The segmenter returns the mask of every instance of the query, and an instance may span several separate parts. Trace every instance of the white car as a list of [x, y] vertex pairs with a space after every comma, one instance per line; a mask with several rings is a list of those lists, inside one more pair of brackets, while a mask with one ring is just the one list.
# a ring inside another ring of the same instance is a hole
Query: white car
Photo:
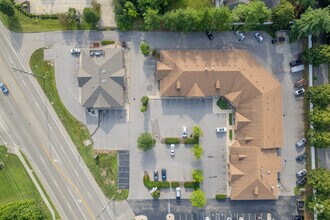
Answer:
[[80, 54], [81, 50], [77, 48], [74, 48], [70, 50], [71, 54], [76, 54], [76, 55]]
[[260, 33], [258, 33], [258, 32], [254, 34], [255, 38], [260, 42], [264, 41], [263, 40], [263, 38]]
[[305, 169], [301, 169], [303, 170], [299, 170], [296, 174], [297, 177], [302, 177], [306, 175], [307, 174], [307, 170]]
[[227, 131], [227, 128], [225, 127], [217, 127], [216, 130], [217, 133], [223, 133]]
[[187, 127], [185, 126], [183, 126], [182, 131], [182, 137], [185, 138], [188, 136]]
[[180, 201], [181, 197], [181, 191], [180, 187], [177, 187], [176, 190], [176, 200], [179, 201]]
[[307, 139], [305, 138], [303, 138], [299, 140], [296, 144], [297, 147], [300, 148], [304, 146], [307, 141]]
[[304, 88], [300, 88], [300, 89], [294, 91], [294, 95], [296, 96], [303, 95], [301, 94], [305, 93], [305, 89]]
[[170, 146], [170, 155], [173, 156], [175, 155], [175, 146], [176, 145], [172, 144]]

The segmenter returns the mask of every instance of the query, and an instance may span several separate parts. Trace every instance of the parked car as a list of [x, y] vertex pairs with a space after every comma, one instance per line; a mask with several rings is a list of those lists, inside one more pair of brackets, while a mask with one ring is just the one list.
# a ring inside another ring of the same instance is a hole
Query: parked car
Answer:
[[205, 217], [205, 220], [211, 220], [210, 217]]
[[181, 197], [181, 191], [180, 187], [177, 187], [176, 190], [176, 200], [179, 201], [180, 201]]
[[292, 61], [289, 63], [290, 67], [292, 67], [297, 66], [302, 64], [302, 60], [301, 59], [297, 59], [297, 60]]
[[304, 216], [300, 215], [297, 215], [293, 216], [292, 220], [304, 220]]
[[154, 181], [158, 181], [159, 177], [158, 179], [158, 171], [156, 170], [154, 170], [153, 174], [154, 172]]
[[239, 40], [239, 41], [243, 41], [245, 39], [245, 35], [241, 32], [240, 31], [236, 31], [236, 35], [238, 36]]
[[304, 86], [305, 84], [306, 86], [306, 82], [305, 79], [299, 79], [301, 80], [297, 80], [295, 83], [295, 87], [299, 88]]
[[302, 169], [300, 170], [296, 173], [297, 178], [298, 177], [302, 177], [306, 176], [307, 172], [307, 170], [306, 169]]
[[172, 144], [170, 146], [170, 155], [173, 156], [175, 155], [175, 146], [176, 145]]
[[182, 131], [182, 137], [185, 138], [188, 136], [187, 127], [185, 126], [183, 126]]
[[75, 55], [79, 55], [81, 51], [79, 48], [74, 48], [70, 50], [71, 54]]
[[6, 95], [10, 92], [9, 91], [7, 87], [4, 82], [0, 82], [0, 87], [3, 93]]
[[300, 89], [294, 91], [294, 95], [297, 96], [299, 96], [305, 93], [305, 89], [304, 88], [300, 88]]
[[302, 200], [297, 200], [297, 208], [300, 212], [301, 211], [305, 210], [305, 202]]
[[292, 73], [297, 73], [302, 71], [306, 68], [305, 67], [302, 63], [301, 65], [298, 65], [290, 68], [291, 73], [294, 74]]
[[166, 181], [167, 177], [166, 173], [166, 169], [162, 169], [161, 171], [162, 177], [162, 181]]
[[255, 38], [260, 42], [262, 42], [264, 38], [263, 38], [261, 34], [257, 32], [257, 33], [254, 34]]
[[227, 128], [225, 127], [216, 127], [216, 132], [219, 133], [223, 133], [227, 131]]
[[205, 31], [205, 33], [209, 39], [209, 40], [213, 40], [214, 38], [214, 36], [212, 35], [213, 34], [208, 31]]
[[306, 138], [303, 138], [299, 140], [296, 144], [297, 147], [300, 148], [304, 146], [307, 141]]
[[303, 161], [307, 158], [307, 154], [306, 153], [302, 153], [304, 154], [301, 154], [296, 157], [296, 161], [298, 162], [302, 162]]
[[297, 185], [300, 186], [301, 186], [307, 183], [307, 178], [305, 177], [298, 179], [296, 182]]

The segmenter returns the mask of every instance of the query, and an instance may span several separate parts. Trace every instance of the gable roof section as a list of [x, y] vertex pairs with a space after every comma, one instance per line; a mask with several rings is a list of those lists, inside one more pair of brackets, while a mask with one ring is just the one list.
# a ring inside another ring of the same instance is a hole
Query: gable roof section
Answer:
[[98, 57], [91, 57], [89, 53], [89, 49], [82, 49], [80, 67], [78, 75], [78, 84], [81, 88], [81, 103], [83, 107], [89, 108], [91, 107], [99, 109], [106, 108], [122, 108], [124, 103], [124, 78], [125, 74], [123, 49], [105, 48], [104, 51], [104, 56]]

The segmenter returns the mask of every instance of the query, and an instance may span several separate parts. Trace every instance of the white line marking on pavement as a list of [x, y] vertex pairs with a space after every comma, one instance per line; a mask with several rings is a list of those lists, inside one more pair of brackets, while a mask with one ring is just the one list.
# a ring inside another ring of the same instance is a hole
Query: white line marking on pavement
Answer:
[[88, 192], [89, 197], [92, 199], [92, 197], [90, 193]]
[[77, 202], [77, 201], [74, 197], [69, 188], [67, 189], [73, 199], [81, 213], [83, 215], [84, 219], [87, 219], [85, 215], [83, 213], [78, 203]]
[[[53, 151], [53, 153], [54, 151], [57, 157], [57, 161], [61, 164], [62, 164], [62, 161], [61, 161], [59, 156], [55, 149], [51, 143], [50, 141], [49, 143]], [[55, 162], [55, 159], [54, 160]]]
[[77, 177], [79, 177], [79, 176], [78, 172], [74, 169], [74, 171]]
[[72, 209], [69, 204], [68, 202], [66, 203], [70, 210], [72, 210]]
[[39, 156], [41, 161], [42, 161], [43, 164], [45, 164], [45, 163], [41, 156]]
[[53, 179], [54, 184], [57, 186], [58, 189], [59, 187], [56, 181], [54, 180]]

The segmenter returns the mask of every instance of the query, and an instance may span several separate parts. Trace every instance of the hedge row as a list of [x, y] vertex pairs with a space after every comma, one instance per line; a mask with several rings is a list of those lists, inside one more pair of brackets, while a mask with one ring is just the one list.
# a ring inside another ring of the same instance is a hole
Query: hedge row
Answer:
[[179, 144], [180, 142], [181, 141], [177, 138], [169, 137], [171, 138], [165, 138], [165, 143], [168, 144]]
[[199, 138], [185, 138], [184, 140], [184, 144], [198, 144], [199, 142]]
[[227, 195], [223, 194], [218, 194], [214, 197], [218, 200], [225, 200], [227, 197]]
[[158, 187], [159, 188], [170, 188], [170, 182], [166, 181], [150, 181], [150, 178], [148, 174], [145, 174], [143, 178], [144, 185], [148, 188]]
[[179, 182], [175, 181], [172, 181], [171, 183], [171, 187], [174, 188], [180, 187], [179, 186]]
[[200, 188], [200, 186], [198, 182], [186, 181], [188, 182], [184, 182], [184, 187], [187, 188], [191, 188], [195, 189], [195, 190]]
[[11, 1], [16, 8], [18, 10], [23, 14], [28, 17], [31, 18], [49, 19], [58, 19], [58, 15], [56, 14], [42, 14], [38, 15], [34, 14], [31, 14], [27, 12], [21, 8], [20, 4], [16, 4], [15, 1], [16, 0], [11, 0]]
[[112, 40], [102, 40], [101, 43], [103, 45], [108, 45], [113, 44], [116, 42]]

